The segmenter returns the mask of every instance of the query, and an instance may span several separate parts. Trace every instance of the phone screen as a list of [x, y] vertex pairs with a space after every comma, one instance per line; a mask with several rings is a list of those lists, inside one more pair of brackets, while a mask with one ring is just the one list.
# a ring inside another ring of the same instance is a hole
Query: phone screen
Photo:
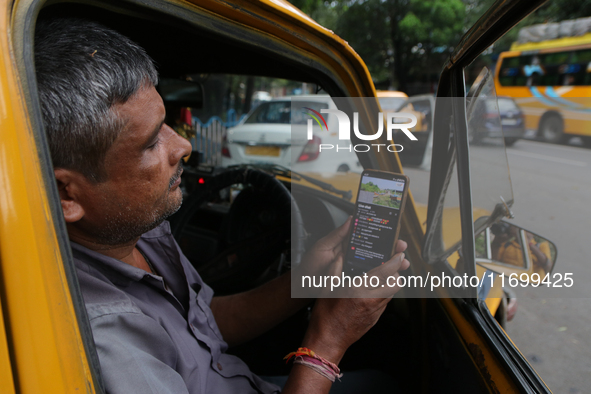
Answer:
[[398, 235], [401, 214], [405, 203], [408, 184], [408, 178], [399, 174], [377, 171], [366, 171], [362, 173], [356, 204], [357, 208], [353, 219], [348, 248], [345, 259], [344, 269], [345, 273], [356, 275], [366, 272], [390, 259], [394, 253], [394, 244]]

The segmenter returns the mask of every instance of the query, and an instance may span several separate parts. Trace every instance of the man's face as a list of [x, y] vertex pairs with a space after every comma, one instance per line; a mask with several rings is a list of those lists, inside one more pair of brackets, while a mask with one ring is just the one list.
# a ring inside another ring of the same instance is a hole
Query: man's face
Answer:
[[122, 131], [108, 151], [105, 158], [106, 181], [91, 186], [86, 194], [85, 216], [78, 224], [85, 234], [102, 244], [117, 245], [132, 241], [145, 232], [155, 227], [166, 218], [178, 210], [182, 202], [182, 192], [180, 188], [181, 159], [191, 153], [191, 144], [164, 123], [165, 113], [163, 102], [154, 87], [150, 86], [141, 89], [125, 103], [118, 105], [113, 108], [118, 117], [124, 124]]

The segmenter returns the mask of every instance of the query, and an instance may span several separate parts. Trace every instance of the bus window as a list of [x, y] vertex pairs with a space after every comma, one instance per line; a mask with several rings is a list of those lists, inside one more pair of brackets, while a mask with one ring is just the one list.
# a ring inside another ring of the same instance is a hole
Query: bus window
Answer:
[[526, 86], [527, 78], [522, 76], [522, 67], [524, 64], [528, 64], [531, 59], [531, 56], [518, 56], [514, 57], [508, 57], [503, 59], [500, 66], [499, 83], [503, 86]]
[[514, 79], [514, 83], [513, 86], [526, 86], [527, 84], [527, 78], [523, 76], [519, 76]]
[[540, 56], [540, 63], [544, 65], [558, 65], [562, 64], [567, 63], [569, 62], [570, 54], [570, 52], [556, 52]]
[[519, 67], [522, 63], [521, 61], [522, 57], [508, 57], [510, 58], [506, 58], [503, 60], [502, 67]]
[[533, 81], [531, 86], [558, 86], [562, 85], [561, 75], [557, 72], [557, 67], [547, 67], [544, 75], [533, 76]]
[[[588, 75], [587, 70], [591, 61], [591, 50], [580, 50], [578, 51], [560, 52], [550, 53], [534, 57], [534, 62], [530, 65], [523, 66], [524, 73], [528, 78], [524, 85], [522, 78], [517, 77], [511, 85], [500, 80], [501, 86], [580, 86], [589, 85], [591, 79]], [[537, 61], [539, 63], [533, 64]]]
[[514, 86], [514, 77], [499, 77], [499, 83], [503, 86]]
[[581, 50], [577, 51], [573, 51], [571, 61], [573, 63], [583, 63], [587, 64], [587, 63], [591, 62], [591, 50]]

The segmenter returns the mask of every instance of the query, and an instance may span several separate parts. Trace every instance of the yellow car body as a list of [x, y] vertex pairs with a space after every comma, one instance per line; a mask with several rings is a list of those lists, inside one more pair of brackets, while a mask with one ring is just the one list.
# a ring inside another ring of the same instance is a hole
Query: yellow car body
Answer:
[[[40, 10], [52, 3], [32, 0], [0, 0], [0, 130], [0, 308], [0, 392], [8, 394], [67, 393], [101, 393], [91, 349], [93, 344], [81, 296], [77, 286], [58, 198], [36, 96], [34, 76], [30, 73], [32, 34], [36, 18]], [[150, 0], [143, 2], [93, 2], [95, 6], [124, 18], [139, 10], [151, 16], [172, 16], [184, 21], [186, 30], [196, 29], [200, 22], [207, 20], [219, 31], [225, 29], [249, 33], [253, 48], [270, 42], [287, 58], [307, 58], [323, 68], [321, 72], [332, 77], [344, 94], [354, 97], [376, 97], [376, 92], [367, 68], [359, 56], [341, 39], [284, 0], [188, 0]], [[504, 355], [495, 350], [486, 336], [452, 299], [445, 298], [438, 301], [453, 325], [455, 333], [483, 383], [492, 392], [518, 392], [523, 385], [513, 377]], [[409, 198], [403, 218], [400, 236], [409, 243], [407, 254], [419, 273], [426, 273], [430, 268], [424, 263], [421, 251], [426, 217], [426, 208], [418, 206]], [[381, 170], [403, 172], [398, 156], [376, 155], [375, 162]], [[344, 177], [335, 183], [344, 189], [347, 182]], [[494, 315], [495, 301], [488, 301]]]

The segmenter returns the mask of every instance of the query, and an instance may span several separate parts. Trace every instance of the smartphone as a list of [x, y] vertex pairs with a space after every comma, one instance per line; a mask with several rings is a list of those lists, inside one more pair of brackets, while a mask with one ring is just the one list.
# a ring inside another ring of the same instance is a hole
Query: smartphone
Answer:
[[351, 276], [363, 274], [389, 260], [395, 253], [395, 244], [398, 238], [401, 217], [407, 197], [409, 178], [400, 174], [374, 170], [364, 170], [361, 177], [356, 204], [356, 210], [352, 220], [348, 246], [343, 267], [344, 273]]

